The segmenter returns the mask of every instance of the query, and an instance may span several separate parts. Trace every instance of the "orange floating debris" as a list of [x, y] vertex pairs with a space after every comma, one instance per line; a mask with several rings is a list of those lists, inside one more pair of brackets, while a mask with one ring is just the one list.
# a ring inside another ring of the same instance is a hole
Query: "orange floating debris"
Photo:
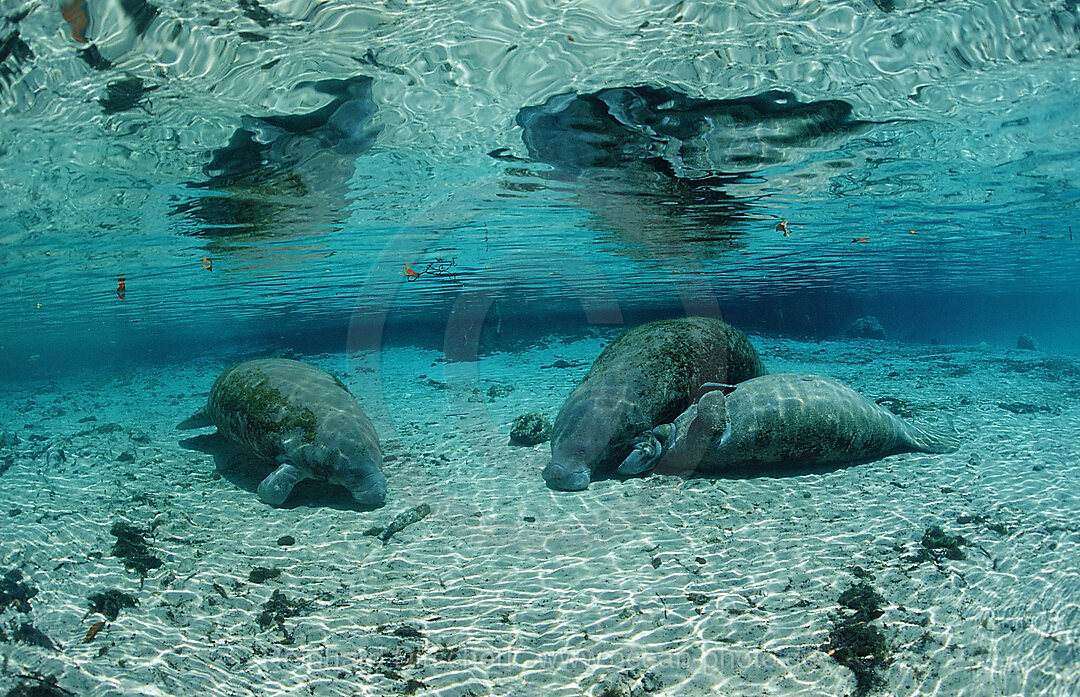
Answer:
[[203, 255], [202, 260], [203, 268], [207, 270], [212, 270], [212, 260], [205, 255]]
[[106, 623], [105, 621], [98, 621], [90, 626], [83, 643], [88, 643], [94, 640], [98, 633], [105, 627]]
[[909, 234], [916, 235], [920, 234], [915, 230], [909, 230]]
[[788, 221], [785, 219], [776, 224], [775, 229], [776, 231], [783, 232], [783, 237], [790, 237], [790, 231], [788, 225]]
[[870, 240], [867, 238], [853, 238], [851, 243], [866, 243]]
[[409, 264], [405, 264], [404, 268], [404, 272], [406, 276], [408, 281], [413, 281], [419, 278], [420, 274], [411, 268]]
[[117, 297], [122, 300], [126, 298], [126, 287], [125, 278], [122, 276], [118, 278], [118, 282], [116, 290]]
[[85, 37], [84, 33], [89, 23], [89, 19], [86, 13], [83, 0], [71, 0], [61, 3], [60, 8], [62, 17], [71, 26], [71, 35], [72, 39], [80, 43], [85, 44], [89, 43]]

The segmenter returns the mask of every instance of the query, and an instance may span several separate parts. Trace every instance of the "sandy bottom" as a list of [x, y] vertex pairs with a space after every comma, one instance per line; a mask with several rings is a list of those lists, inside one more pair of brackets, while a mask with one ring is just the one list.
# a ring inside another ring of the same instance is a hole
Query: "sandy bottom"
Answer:
[[[267, 470], [241, 463], [217, 467], [213, 456], [183, 448], [174, 425], [197, 409], [229, 355], [194, 365], [6, 389], [0, 458], [0, 572], [10, 596], [0, 613], [1, 691], [36, 676], [76, 695], [605, 695], [843, 695], [856, 693], [855, 675], [825, 650], [842, 613], [837, 598], [855, 583], [867, 582], [884, 598], [878, 626], [889, 650], [873, 693], [899, 695], [1070, 695], [1080, 686], [1080, 366], [1073, 359], [992, 347], [913, 346], [858, 340], [817, 343], [751, 336], [770, 370], [814, 372], [839, 379], [874, 399], [892, 397], [922, 423], [954, 422], [965, 438], [960, 451], [945, 455], [908, 454], [832, 471], [777, 477], [690, 479], [668, 476], [596, 481], [583, 493], [551, 492], [540, 478], [549, 446], [509, 446], [509, 425], [518, 414], [539, 410], [551, 417], [614, 331], [483, 357], [478, 362], [446, 364], [434, 351], [389, 348], [378, 354], [303, 356], [345, 379], [377, 425], [387, 454], [388, 504], [375, 512], [357, 509], [342, 492], [304, 481], [284, 509], [261, 504], [253, 490]], [[112, 554], [117, 520], [139, 527], [162, 564], [142, 578]], [[965, 560], [915, 558], [931, 525], [966, 539]], [[110, 621], [88, 609], [88, 595], [109, 589], [127, 592], [138, 602]], [[363, 533], [422, 503], [431, 514], [384, 542]], [[281, 572], [260, 582], [249, 577], [256, 566]], [[89, 643], [86, 632], [98, 621], [106, 621]], [[545, 368], [559, 360], [581, 365]]]

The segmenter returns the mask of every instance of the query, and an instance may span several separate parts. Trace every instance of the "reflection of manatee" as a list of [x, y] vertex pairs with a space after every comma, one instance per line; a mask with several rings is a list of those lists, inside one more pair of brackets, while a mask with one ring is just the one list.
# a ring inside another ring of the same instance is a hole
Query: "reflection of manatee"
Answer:
[[348, 389], [333, 376], [309, 364], [286, 359], [262, 359], [248, 361], [227, 369], [214, 381], [205, 408], [181, 424], [178, 428], [195, 428], [214, 425], [227, 442], [278, 467], [258, 486], [259, 498], [277, 506], [283, 503], [296, 483], [305, 478], [321, 479], [347, 488], [359, 504], [380, 507], [385, 501], [386, 485], [381, 468], [382, 455], [376, 431]]
[[516, 118], [531, 156], [572, 174], [595, 169], [621, 170], [630, 167], [649, 169], [676, 178], [708, 181], [708, 177], [749, 174], [771, 166], [796, 162], [868, 124], [851, 118], [852, 106], [838, 99], [801, 103], [791, 93], [771, 91], [755, 96], [724, 100], [694, 99], [668, 88], [637, 87], [612, 88], [585, 95], [571, 93], [556, 95], [542, 105], [522, 108]]
[[310, 113], [279, 116], [242, 116], [241, 124], [225, 147], [214, 152], [207, 168], [208, 181], [191, 185], [207, 193], [177, 208], [207, 226], [197, 234], [219, 238], [270, 237], [295, 237], [320, 233], [341, 222], [346, 210], [349, 179], [353, 176], [355, 158], [370, 149], [380, 129], [370, 124], [377, 109], [371, 94], [372, 78], [358, 75], [348, 79], [300, 83], [296, 89], [310, 89], [333, 98], [328, 104]]
[[742, 332], [718, 320], [696, 317], [648, 323], [628, 331], [619, 337], [601, 353], [585, 377], [569, 396], [558, 414], [552, 432], [552, 460], [542, 473], [548, 485], [555, 489], [580, 490], [587, 488], [594, 472], [615, 465], [634, 452], [635, 439], [661, 423], [668, 422], [689, 406], [692, 396], [702, 384], [710, 382], [734, 383], [763, 374], [765, 370], [756, 351]]
[[[788, 373], [766, 375], [739, 383], [726, 397], [720, 390], [708, 391], [671, 424], [653, 430], [664, 442], [657, 470], [668, 472], [710, 474], [756, 466], [837, 465], [865, 462], [902, 452], [944, 453], [957, 449], [957, 436], [912, 425], [841, 383], [816, 375]], [[621, 469], [624, 474], [637, 473], [640, 469]]]
[[745, 218], [760, 191], [745, 186], [767, 168], [809, 161], [868, 124], [851, 118], [851, 105], [838, 99], [803, 103], [789, 93], [773, 91], [754, 96], [723, 100], [694, 99], [669, 88], [615, 87], [588, 94], [565, 93], [551, 97], [544, 104], [522, 108], [516, 116], [530, 157], [555, 167], [554, 175], [576, 179], [582, 204], [633, 241], [648, 244], [650, 257], [672, 253], [671, 236], [682, 233], [688, 241], [701, 242], [713, 233], [718, 241], [728, 241], [732, 223]]

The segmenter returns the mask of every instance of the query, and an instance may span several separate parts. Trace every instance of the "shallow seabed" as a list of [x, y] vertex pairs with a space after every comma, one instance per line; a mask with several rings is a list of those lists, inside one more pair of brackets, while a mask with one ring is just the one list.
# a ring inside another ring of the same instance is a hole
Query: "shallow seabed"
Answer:
[[[381, 430], [391, 494], [385, 509], [359, 511], [342, 495], [302, 484], [287, 509], [263, 505], [252, 492], [263, 471], [235, 465], [216, 470], [213, 456], [181, 448], [175, 424], [198, 408], [217, 371], [234, 357], [12, 389], [4, 397], [10, 420], [0, 494], [0, 571], [18, 568], [38, 591], [23, 614], [10, 604], [0, 615], [5, 630], [28, 622], [56, 644], [55, 650], [23, 642], [0, 643], [7, 675], [55, 675], [62, 688], [78, 695], [614, 695], [844, 695], [855, 691], [854, 675], [824, 651], [842, 591], [867, 578], [886, 599], [879, 625], [892, 648], [880, 695], [1068, 695], [1080, 682], [1080, 508], [1075, 482], [1080, 472], [1080, 363], [1039, 352], [851, 340], [816, 343], [752, 336], [770, 371], [815, 371], [844, 381], [875, 399], [891, 397], [926, 424], [952, 420], [965, 437], [959, 452], [945, 455], [908, 454], [834, 471], [769, 478], [600, 480], [581, 493], [551, 492], [539, 477], [549, 448], [508, 446], [509, 423], [526, 410], [553, 414], [614, 331], [448, 365], [436, 351], [392, 347], [375, 354], [304, 356], [344, 378]], [[111, 525], [119, 519], [153, 532], [146, 539], [164, 563], [142, 580], [112, 555]], [[138, 599], [88, 643], [87, 595], [111, 587]], [[931, 524], [967, 538], [966, 559], [914, 561], [924, 532]], [[363, 532], [422, 502], [433, 512], [384, 543]], [[265, 605], [277, 591], [310, 605], [278, 621], [258, 623]], [[281, 575], [259, 583], [248, 579], [253, 567], [279, 568]], [[558, 359], [583, 365], [548, 368]]]

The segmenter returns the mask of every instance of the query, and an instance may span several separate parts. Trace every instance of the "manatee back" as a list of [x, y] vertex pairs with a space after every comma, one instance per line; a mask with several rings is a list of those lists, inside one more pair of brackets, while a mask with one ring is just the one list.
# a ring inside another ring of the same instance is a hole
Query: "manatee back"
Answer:
[[[689, 406], [691, 397], [702, 384], [709, 382], [732, 384], [765, 374], [766, 370], [756, 350], [741, 331], [719, 320], [702, 317], [690, 317], [643, 324], [622, 334], [600, 354], [585, 377], [567, 400], [567, 406], [589, 395], [617, 394], [620, 398], [604, 400], [610, 405], [620, 405], [628, 413], [617, 420], [619, 424], [613, 440], [635, 437], [644, 429], [671, 421]], [[560, 424], [557, 418], [552, 440], [559, 438]]]
[[381, 452], [374, 427], [345, 386], [333, 376], [309, 364], [285, 359], [259, 359], [242, 363], [225, 370], [212, 385], [206, 411], [223, 435], [263, 459], [275, 462], [289, 461], [308, 470], [313, 476], [333, 480], [338, 462], [354, 460], [369, 462], [381, 467]]
[[710, 464], [721, 467], [748, 463], [828, 464], [873, 459], [909, 449], [908, 426], [890, 412], [841, 383], [816, 375], [788, 373], [762, 376], [738, 385], [727, 398], [728, 429], [716, 445]]

